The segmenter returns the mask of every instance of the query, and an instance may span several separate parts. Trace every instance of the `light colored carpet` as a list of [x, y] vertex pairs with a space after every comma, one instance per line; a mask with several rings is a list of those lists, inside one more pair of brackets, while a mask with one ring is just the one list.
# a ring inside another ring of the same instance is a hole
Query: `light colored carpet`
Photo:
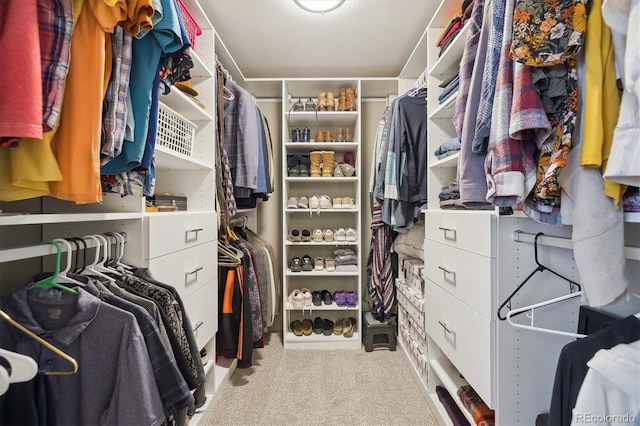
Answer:
[[267, 334], [265, 348], [254, 350], [253, 366], [247, 369], [237, 369], [213, 407], [207, 420], [206, 425], [438, 425], [422, 392], [416, 383], [405, 356], [399, 346], [395, 352], [380, 348], [368, 353], [363, 348], [359, 350], [284, 350], [280, 332]]

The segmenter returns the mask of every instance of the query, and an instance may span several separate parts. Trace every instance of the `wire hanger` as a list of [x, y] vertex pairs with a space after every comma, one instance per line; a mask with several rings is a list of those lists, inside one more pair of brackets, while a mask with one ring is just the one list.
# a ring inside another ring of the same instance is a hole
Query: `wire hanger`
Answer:
[[[502, 316], [501, 312], [505, 306], [511, 310], [511, 303], [512, 299], [525, 284], [537, 273], [547, 271], [570, 283], [570, 288], [577, 287], [580, 291], [581, 289], [580, 285], [570, 279], [565, 277], [560, 274], [541, 264], [538, 258], [538, 239], [545, 234], [543, 233], [537, 233], [534, 239], [534, 258], [537, 266], [517, 287], [500, 306], [497, 311], [497, 317], [503, 321], [507, 319], [507, 316]], [[521, 313], [528, 310], [525, 310], [518, 313]], [[578, 293], [571, 293], [574, 295]]]
[[[49, 277], [37, 282], [29, 284], [27, 287], [28, 290], [36, 288], [46, 289], [49, 288], [54, 288], [71, 293], [72, 294], [77, 295], [78, 293], [75, 289], [65, 286], [55, 280], [60, 275], [61, 249], [60, 244], [58, 240], [48, 240], [44, 243], [55, 245], [57, 251], [56, 255], [55, 272]], [[70, 258], [67, 259], [70, 261]]]
[[49, 371], [45, 372], [45, 375], [50, 376], [68, 376], [76, 374], [78, 370], [78, 364], [75, 359], [64, 352], [43, 339], [31, 331], [14, 320], [6, 313], [0, 309], [0, 316], [6, 320], [10, 324], [41, 344], [71, 364], [73, 368], [71, 371]]

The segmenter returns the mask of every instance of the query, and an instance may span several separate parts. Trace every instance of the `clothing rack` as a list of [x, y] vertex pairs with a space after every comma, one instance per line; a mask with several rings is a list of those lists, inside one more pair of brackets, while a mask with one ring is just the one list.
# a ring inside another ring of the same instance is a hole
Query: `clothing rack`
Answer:
[[[571, 239], [562, 237], [556, 237], [544, 235], [538, 238], [538, 243], [547, 246], [569, 249], [573, 249], [573, 243]], [[523, 232], [523, 231], [516, 230], [514, 233], [513, 240], [517, 242], [522, 242], [533, 243], [537, 234]], [[640, 260], [640, 247], [625, 246], [624, 248], [625, 258], [632, 260]]]
[[[0, 250], [0, 263], [10, 262], [25, 259], [40, 257], [48, 255], [54, 255], [58, 252], [56, 246], [51, 244], [42, 243], [42, 244], [4, 249]], [[100, 245], [92, 239], [85, 239], [86, 248], [95, 248]], [[60, 252], [64, 252], [68, 250], [63, 244], [60, 248]], [[123, 236], [125, 243], [127, 240], [127, 235], [123, 232], [119, 232]]]
[[220, 68], [224, 75], [225, 79], [227, 79], [233, 81], [233, 78], [229, 72], [222, 64], [219, 60], [216, 54], [215, 57], [215, 64]]

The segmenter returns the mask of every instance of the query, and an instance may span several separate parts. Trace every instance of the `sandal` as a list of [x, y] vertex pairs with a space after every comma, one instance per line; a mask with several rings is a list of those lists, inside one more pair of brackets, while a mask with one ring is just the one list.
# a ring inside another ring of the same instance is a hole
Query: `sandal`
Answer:
[[301, 324], [303, 333], [306, 337], [312, 334], [313, 330], [313, 324], [311, 320], [309, 319], [304, 319]]
[[353, 318], [348, 318], [343, 320], [343, 335], [345, 338], [349, 338], [353, 337], [355, 327], [355, 323], [354, 323], [350, 320]]
[[290, 328], [293, 333], [297, 336], [302, 336], [303, 334], [303, 328], [302, 324], [299, 320], [295, 320], [290, 323]]
[[343, 319], [341, 318], [337, 320], [334, 325], [334, 334], [337, 335], [341, 335], [343, 332]]

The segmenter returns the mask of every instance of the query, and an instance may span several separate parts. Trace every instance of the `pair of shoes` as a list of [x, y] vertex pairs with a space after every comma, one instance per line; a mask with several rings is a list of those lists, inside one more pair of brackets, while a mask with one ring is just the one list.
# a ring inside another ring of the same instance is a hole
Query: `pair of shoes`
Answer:
[[356, 319], [353, 317], [348, 317], [350, 318], [343, 319], [343, 336], [347, 338], [349, 338], [353, 337], [354, 331], [355, 333], [356, 323]]
[[[335, 262], [333, 258], [329, 257], [315, 257], [315, 266], [314, 270], [318, 271], [335, 272]], [[314, 304], [318, 305], [321, 303], [315, 303]]]
[[301, 99], [300, 98], [291, 106], [291, 111], [295, 112], [312, 111], [316, 111], [316, 105], [311, 98], [307, 98], [309, 99], [303, 103]]
[[314, 142], [334, 142], [334, 136], [332, 132], [327, 130], [327, 131], [318, 130], [315, 135], [314, 140]]
[[301, 164], [292, 167], [288, 169], [288, 176], [291, 177], [310, 177], [310, 171], [308, 166]]
[[357, 294], [353, 291], [347, 291], [339, 290], [333, 293], [333, 299], [339, 307], [343, 307], [347, 306], [349, 307], [353, 307], [357, 306]]
[[353, 209], [355, 208], [355, 204], [353, 198], [349, 197], [335, 197], [337, 198], [333, 198], [332, 207], [335, 209]]
[[353, 242], [357, 241], [357, 233], [355, 229], [351, 228], [339, 228], [334, 232], [335, 238], [336, 241], [343, 242]]
[[299, 336], [305, 335], [306, 336], [311, 335], [313, 331], [313, 324], [310, 319], [305, 319], [301, 321], [295, 320], [290, 323], [290, 328], [294, 335]]
[[306, 196], [302, 196], [298, 197], [293, 196], [288, 199], [287, 204], [287, 208], [290, 209], [304, 209], [309, 208], [309, 200]]
[[335, 239], [333, 231], [329, 229], [324, 230], [324, 231], [318, 228], [316, 228], [313, 232], [313, 237], [312, 235], [313, 242], [323, 242], [321, 241], [333, 242]]
[[348, 128], [343, 130], [342, 128], [339, 128], [336, 133], [335, 140], [337, 142], [353, 142], [353, 137], [351, 129]]
[[317, 100], [317, 111], [335, 111], [335, 98], [333, 92], [319, 92]]
[[301, 231], [296, 229], [291, 229], [287, 237], [287, 240], [293, 242], [311, 242], [312, 240], [311, 232], [309, 230], [305, 229]]
[[289, 303], [295, 308], [300, 308], [306, 306], [312, 306], [312, 294], [309, 289], [305, 288], [300, 289], [293, 289], [291, 293], [289, 294], [288, 299]]
[[335, 151], [311, 151], [309, 155], [310, 155], [310, 162], [311, 164], [309, 168], [311, 177], [332, 177], [334, 171]]
[[304, 127], [302, 131], [298, 128], [294, 129], [292, 129], [291, 134], [291, 142], [310, 142], [310, 130], [308, 127]]
[[314, 195], [308, 199], [309, 209], [328, 209], [332, 208], [331, 198], [327, 195]]

